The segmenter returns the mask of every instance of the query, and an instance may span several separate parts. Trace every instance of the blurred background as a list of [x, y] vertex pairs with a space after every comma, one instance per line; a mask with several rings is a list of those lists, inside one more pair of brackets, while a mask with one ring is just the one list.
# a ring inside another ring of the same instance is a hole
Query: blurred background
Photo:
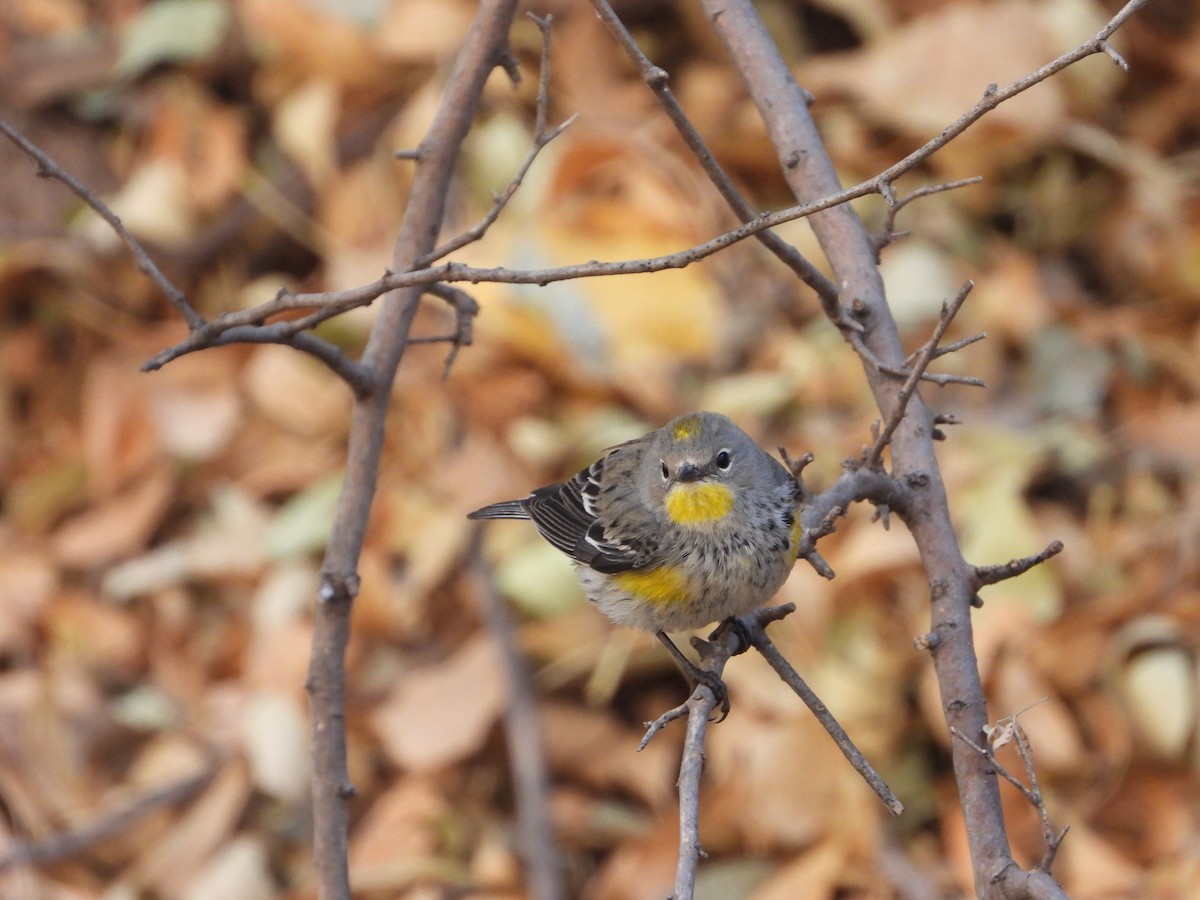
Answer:
[[[185, 329], [98, 217], [0, 141], [0, 850], [101, 822], [104, 837], [56, 861], [0, 871], [0, 895], [17, 898], [313, 897], [305, 681], [313, 591], [342, 470], [350, 394], [323, 368], [285, 347], [211, 349], [143, 375], [138, 367]], [[924, 387], [929, 403], [962, 419], [939, 449], [954, 517], [970, 562], [998, 563], [1064, 540], [1061, 557], [986, 592], [974, 623], [993, 720], [1022, 711], [1053, 824], [1071, 826], [1054, 871], [1074, 897], [1200, 897], [1200, 746], [1197, 729], [1200, 629], [1200, 9], [1185, 0], [1158, 0], [1116, 37], [1132, 73], [1093, 57], [1002, 107], [897, 185], [897, 192], [977, 174], [983, 184], [917, 201], [897, 223], [911, 233], [882, 255], [891, 302], [913, 350], [965, 278], [977, 285], [949, 337], [990, 336], [937, 366], [987, 379], [988, 389]], [[801, 284], [750, 241], [682, 271], [530, 287], [479, 285], [475, 340], [444, 375], [446, 344], [412, 345], [398, 374], [383, 471], [364, 552], [348, 667], [353, 876], [361, 898], [521, 897], [525, 890], [501, 718], [508, 699], [496, 639], [483, 627], [482, 592], [464, 565], [469, 510], [569, 475], [609, 446], [695, 408], [728, 412], [765, 446], [816, 454], [810, 481], [822, 488], [868, 443], [875, 412], [857, 360]], [[0, 9], [0, 111], [111, 204], [206, 315], [253, 305], [279, 289], [340, 289], [376, 279], [389, 262], [413, 168], [392, 154], [419, 143], [475, 5], [464, 0], [8, 0]], [[894, 822], [799, 703], [753, 655], [729, 664], [733, 715], [709, 732], [699, 897], [957, 897], [971, 894], [969, 862], [930, 659], [911, 640], [928, 629], [928, 588], [904, 525], [885, 531], [858, 508], [820, 548], [839, 576], [827, 583], [801, 564], [779, 595], [799, 609], [771, 633], [908, 807]], [[525, 524], [489, 526], [484, 545], [532, 675], [552, 785], [551, 806], [573, 895], [600, 900], [665, 897], [676, 860], [674, 785], [682, 728], [671, 727], [638, 755], [642, 723], [683, 699], [686, 687], [652, 637], [615, 629], [583, 602], [568, 564]], [[1117, 6], [1110, 1], [763, 0], [758, 6], [803, 85], [845, 183], [870, 177], [936, 134], [994, 83], [1007, 84], [1092, 35]], [[727, 229], [733, 221], [587, 3], [549, 0], [528, 7], [555, 16], [551, 121], [581, 118], [546, 150], [495, 227], [455, 259], [530, 268], [673, 252]], [[791, 204], [760, 120], [697, 6], [679, 1], [617, 4], [718, 156], [759, 209]], [[537, 28], [522, 18], [511, 36], [524, 80], [493, 73], [449, 203], [447, 236], [476, 223], [528, 150], [540, 48]], [[1002, 784], [1014, 850], [1026, 866], [1042, 855], [1040, 822], [1021, 796]], [[366, 308], [325, 324], [321, 334], [357, 354], [375, 315]], [[110, 818], [150, 790], [195, 787], [125, 826]], [[447, 334], [453, 315], [428, 297], [413, 334]], [[779, 230], [822, 264], [806, 224]], [[873, 229], [883, 224], [882, 202], [870, 197], [856, 207]]]

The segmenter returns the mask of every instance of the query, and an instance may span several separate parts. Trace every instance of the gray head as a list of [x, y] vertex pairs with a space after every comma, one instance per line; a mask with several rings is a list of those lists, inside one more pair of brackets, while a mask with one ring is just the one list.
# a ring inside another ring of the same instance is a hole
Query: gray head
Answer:
[[710, 412], [697, 412], [675, 418], [654, 434], [653, 439], [646, 447], [641, 468], [641, 483], [649, 493], [650, 502], [660, 502], [667, 493], [678, 486], [693, 484], [724, 485], [739, 494], [739, 489], [761, 484], [764, 474], [763, 464], [769, 465], [772, 461], [751, 438], [726, 416]]

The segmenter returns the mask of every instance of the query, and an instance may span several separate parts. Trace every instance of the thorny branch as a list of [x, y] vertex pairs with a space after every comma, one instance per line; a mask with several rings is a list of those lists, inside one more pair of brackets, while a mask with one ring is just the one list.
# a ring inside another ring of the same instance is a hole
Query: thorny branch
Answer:
[[[700, 782], [704, 764], [704, 746], [710, 718], [718, 705], [718, 699], [707, 685], [700, 683], [684, 703], [664, 713], [648, 726], [639, 748], [643, 749], [658, 731], [676, 719], [687, 716], [687, 728], [678, 781], [680, 831], [673, 900], [691, 900], [699, 861], [705, 855], [699, 837]], [[794, 604], [764, 608], [735, 620], [727, 620], [712, 633], [707, 641], [694, 639], [693, 644], [700, 655], [699, 668], [720, 678], [728, 659], [749, 649], [751, 635], [762, 634], [766, 626], [795, 611]]]
[[1055, 540], [1038, 553], [1027, 557], [1012, 560], [1007, 563], [975, 567], [973, 573], [978, 587], [995, 584], [1018, 576], [1058, 554], [1065, 548], [1061, 541]]
[[887, 206], [883, 229], [875, 238], [877, 253], [908, 232], [896, 232], [895, 225], [897, 216], [905, 207], [916, 200], [936, 194], [983, 182], [982, 176], [974, 176], [949, 182], [924, 186], [897, 200]]

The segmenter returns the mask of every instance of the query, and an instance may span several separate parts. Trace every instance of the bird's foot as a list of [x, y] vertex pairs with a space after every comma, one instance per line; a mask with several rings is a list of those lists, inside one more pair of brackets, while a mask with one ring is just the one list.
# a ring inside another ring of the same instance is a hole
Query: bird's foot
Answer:
[[[664, 632], [660, 631], [655, 634], [670, 653], [694, 690], [697, 685], [704, 685], [712, 692], [721, 715], [713, 721], [720, 722], [726, 718], [730, 710], [730, 704], [727, 688], [721, 677], [717, 673], [698, 667], [685, 656]], [[722, 628], [727, 623], [722, 623]]]

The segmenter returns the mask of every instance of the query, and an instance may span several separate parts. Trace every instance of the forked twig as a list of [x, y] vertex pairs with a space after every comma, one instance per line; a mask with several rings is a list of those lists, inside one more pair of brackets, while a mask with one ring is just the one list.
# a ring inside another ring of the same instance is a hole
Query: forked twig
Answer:
[[[1059, 848], [1069, 829], [1067, 825], [1057, 832], [1050, 821], [1043, 794], [1038, 783], [1031, 745], [1027, 735], [1019, 722], [1019, 716], [1031, 707], [997, 721], [996, 726], [985, 730], [987, 745], [983, 747], [954, 728], [950, 729], [952, 735], [983, 756], [1000, 776], [1018, 790], [1038, 813], [1046, 849], [1036, 869], [1049, 874]], [[1029, 786], [1025, 784], [996, 759], [995, 752], [1010, 742], [1014, 743], [1029, 780]]]
[[879, 468], [883, 452], [890, 442], [896, 430], [906, 413], [909, 403], [925, 371], [934, 358], [940, 341], [973, 287], [973, 282], [967, 280], [952, 302], [943, 305], [939, 319], [930, 338], [918, 353], [898, 394], [893, 407], [886, 421], [880, 429], [873, 445], [864, 458], [864, 464], [869, 468]]
[[462, 248], [481, 239], [495, 222], [522, 184], [528, 172], [544, 148], [577, 120], [579, 114], [574, 114], [554, 128], [547, 128], [551, 67], [550, 56], [552, 15], [541, 18], [528, 11], [527, 16], [536, 24], [541, 34], [542, 41], [539, 83], [535, 111], [535, 127], [531, 146], [521, 164], [503, 192], [494, 196], [492, 208], [477, 224], [414, 261], [413, 269], [426, 268], [437, 261]]
[[[788, 603], [778, 606], [762, 608], [749, 615], [723, 622], [706, 641], [692, 641], [700, 655], [700, 668], [720, 677], [728, 660], [752, 646], [760, 652], [781, 678], [805, 703], [854, 767], [896, 816], [904, 807], [870, 765], [824, 704], [799, 676], [766, 635], [765, 627], [795, 611], [795, 604]], [[667, 711], [649, 725], [638, 749], [642, 749], [667, 724], [686, 715], [688, 721], [678, 782], [680, 827], [674, 898], [691, 898], [699, 860], [705, 855], [699, 839], [700, 782], [703, 769], [705, 740], [711, 717], [718, 705], [718, 699], [707, 685], [700, 683], [684, 703]]]
[[973, 176], [954, 181], [924, 186], [887, 205], [884, 225], [882, 231], [875, 238], [877, 253], [896, 240], [902, 234], [895, 231], [895, 223], [899, 212], [912, 202], [925, 197], [979, 183], [983, 180], [981, 176]]
[[[592, 4], [601, 20], [636, 66], [642, 78], [656, 96], [669, 119], [710, 180], [739, 220], [744, 223], [753, 221], [759, 214], [747, 203], [676, 99], [670, 87], [668, 73], [652, 63], [606, 0], [592, 0]], [[761, 231], [754, 236], [816, 293], [828, 317], [841, 327], [857, 330], [862, 327], [846, 317], [841, 307], [837, 287], [790, 244], [771, 231]]]

